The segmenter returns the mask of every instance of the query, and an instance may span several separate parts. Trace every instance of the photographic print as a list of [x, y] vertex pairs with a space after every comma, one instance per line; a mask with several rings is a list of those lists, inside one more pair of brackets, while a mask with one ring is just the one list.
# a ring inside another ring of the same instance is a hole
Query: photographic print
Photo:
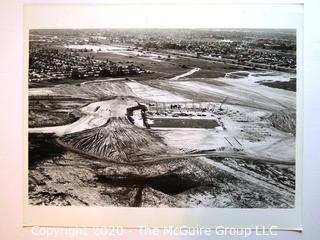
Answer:
[[28, 94], [28, 200], [30, 205], [63, 206], [88, 206], [196, 208], [295, 208], [296, 95], [296, 29], [189, 29], [185, 28], [167, 29], [124, 29], [106, 28], [102, 29], [29, 29]]

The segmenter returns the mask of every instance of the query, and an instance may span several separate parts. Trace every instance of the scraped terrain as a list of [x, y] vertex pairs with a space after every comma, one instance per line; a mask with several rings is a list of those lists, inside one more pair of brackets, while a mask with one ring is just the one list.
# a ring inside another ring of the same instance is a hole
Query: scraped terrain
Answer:
[[[158, 207], [225, 207], [248, 208], [294, 208], [295, 174], [296, 95], [293, 91], [267, 86], [262, 82], [285, 82], [293, 78], [293, 74], [265, 71], [230, 71], [225, 75], [225, 69], [219, 72], [219, 77], [200, 77], [202, 60], [192, 59], [192, 63], [199, 63], [199, 67], [176, 70], [177, 74], [167, 73], [160, 79], [151, 79], [109, 78], [62, 84], [55, 84], [29, 89], [29, 202], [34, 205], [46, 205]], [[161, 64], [175, 68], [182, 59], [172, 55], [170, 62], [161, 60], [154, 53], [136, 58], [146, 64], [151, 60], [160, 68]], [[104, 54], [115, 54], [121, 57], [136, 57], [120, 47], [103, 49]], [[128, 109], [136, 109], [130, 118]]]

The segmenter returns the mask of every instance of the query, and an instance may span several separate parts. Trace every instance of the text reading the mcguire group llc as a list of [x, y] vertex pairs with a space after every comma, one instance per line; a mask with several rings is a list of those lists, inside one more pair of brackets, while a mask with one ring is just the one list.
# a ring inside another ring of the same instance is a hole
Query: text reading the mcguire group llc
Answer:
[[137, 226], [134, 228], [126, 228], [122, 226], [99, 226], [93, 227], [77, 226], [73, 228], [61, 228], [43, 227], [35, 226], [31, 228], [31, 234], [39, 238], [48, 237], [57, 237], [66, 237], [73, 238], [81, 236], [94, 236], [98, 237], [117, 236], [122, 236], [133, 233], [142, 236], [212, 236], [240, 236], [247, 237], [252, 235], [259, 236], [277, 235], [277, 226], [256, 226], [252, 228], [248, 227], [239, 228], [233, 227], [218, 226], [215, 228], [208, 228], [197, 226], [198, 227], [179, 226], [181, 227], [165, 226], [161, 228], [150, 228], [146, 226]]

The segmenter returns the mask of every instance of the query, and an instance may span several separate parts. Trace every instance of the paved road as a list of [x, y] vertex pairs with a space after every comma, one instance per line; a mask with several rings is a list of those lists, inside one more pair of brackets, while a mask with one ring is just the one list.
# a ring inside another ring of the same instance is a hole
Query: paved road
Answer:
[[200, 70], [200, 68], [194, 68], [189, 71], [180, 75], [174, 77], [169, 80], [178, 80], [178, 79], [186, 77]]

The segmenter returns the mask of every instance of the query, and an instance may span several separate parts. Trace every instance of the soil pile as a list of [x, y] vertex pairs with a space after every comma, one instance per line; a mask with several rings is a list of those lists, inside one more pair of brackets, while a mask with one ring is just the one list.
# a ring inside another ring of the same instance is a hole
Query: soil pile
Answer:
[[269, 118], [269, 119], [274, 127], [282, 131], [294, 134], [295, 136], [296, 130], [296, 116], [295, 112], [288, 112], [280, 111], [282, 112], [278, 112], [272, 113], [272, 114]]
[[125, 117], [111, 117], [104, 126], [95, 128], [69, 134], [63, 136], [58, 139], [59, 143], [68, 148], [96, 158], [112, 161], [126, 163], [140, 161], [146, 157], [150, 157], [166, 153], [168, 148], [158, 136], [154, 135], [149, 131], [138, 127], [134, 125]]

